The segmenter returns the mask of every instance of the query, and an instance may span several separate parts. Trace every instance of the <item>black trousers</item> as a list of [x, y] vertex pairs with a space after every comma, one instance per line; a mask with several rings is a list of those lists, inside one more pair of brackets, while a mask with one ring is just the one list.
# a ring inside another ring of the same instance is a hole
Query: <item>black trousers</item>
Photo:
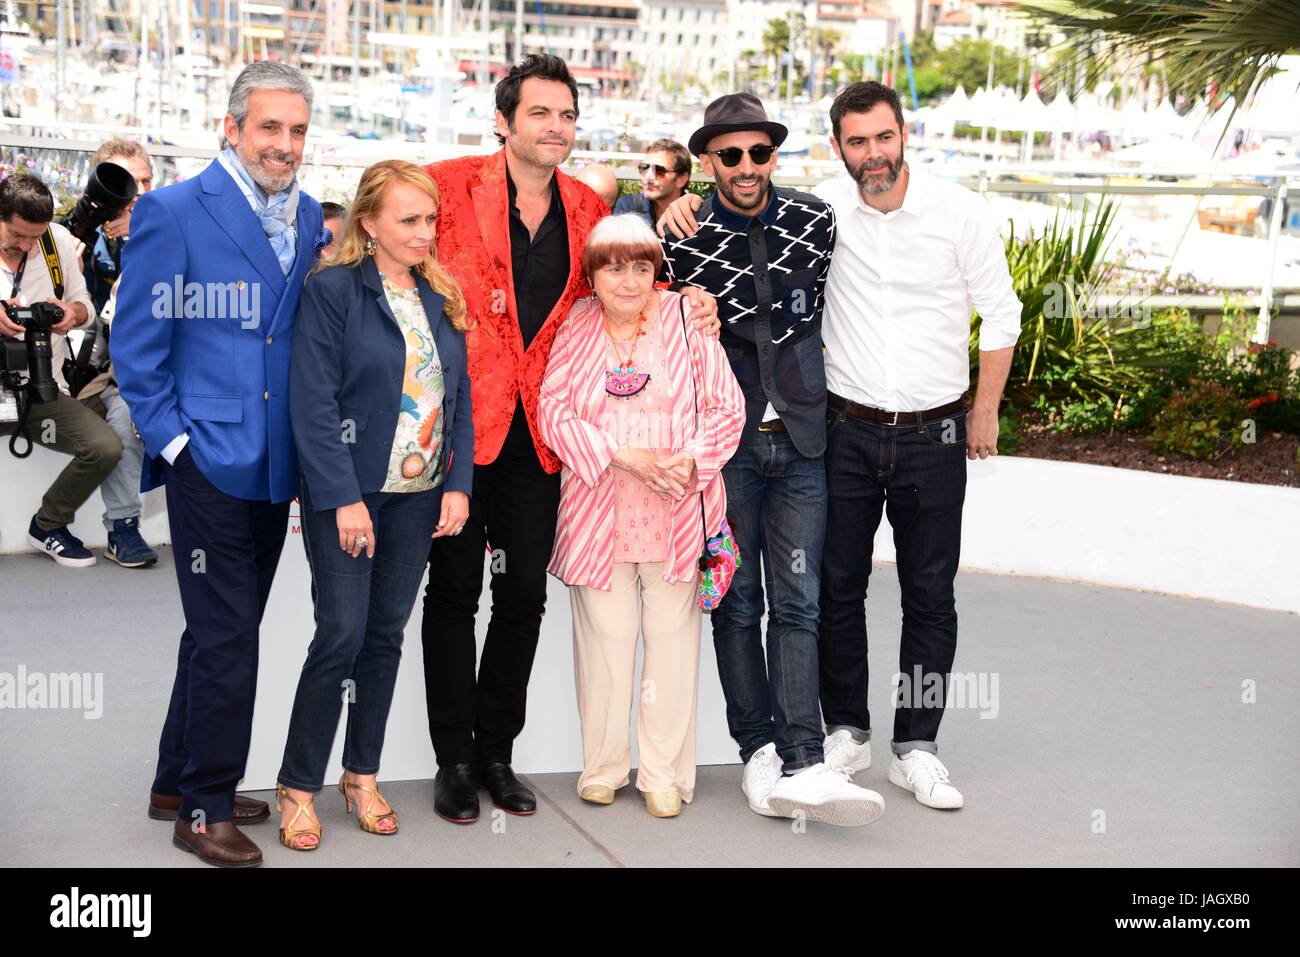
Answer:
[[903, 679], [894, 715], [892, 748], [899, 754], [915, 749], [934, 752], [956, 649], [957, 631], [954, 580], [959, 562], [962, 514], [966, 487], [966, 413], [958, 413], [941, 422], [888, 426], [863, 421], [829, 410], [826, 460], [828, 503], [820, 598], [820, 695], [824, 720], [829, 729], [846, 726], [866, 731], [872, 728], [867, 704], [868, 654], [865, 607], [875, 534], [884, 513], [893, 530], [902, 607], [899, 672]]
[[154, 793], [182, 796], [180, 814], [187, 822], [200, 810], [209, 824], [232, 819], [236, 783], [243, 777], [249, 747], [257, 676], [260, 624], [286, 536], [289, 503], [245, 501], [218, 490], [199, 470], [186, 446], [165, 470], [166, 495], [177, 577], [187, 627], [181, 637], [175, 681], [160, 743]]
[[[547, 568], [554, 543], [559, 497], [559, 475], [544, 473], [519, 410], [499, 458], [487, 465], [476, 466], [468, 520], [461, 534], [433, 540], [422, 622], [422, 637], [429, 730], [439, 766], [512, 760], [513, 743], [525, 724], [527, 690], [546, 601]], [[482, 589], [485, 550], [491, 550], [491, 615], [477, 675], [475, 618]]]

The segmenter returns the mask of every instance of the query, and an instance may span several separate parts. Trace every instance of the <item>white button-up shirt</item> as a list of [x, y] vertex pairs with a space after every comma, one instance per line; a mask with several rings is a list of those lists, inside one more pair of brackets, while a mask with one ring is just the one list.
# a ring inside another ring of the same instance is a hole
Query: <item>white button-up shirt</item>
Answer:
[[845, 398], [886, 411], [923, 411], [955, 401], [969, 388], [969, 339], [972, 308], [980, 314], [979, 348], [988, 351], [1014, 346], [1019, 336], [1021, 307], [1012, 285], [998, 223], [985, 202], [973, 191], [909, 167], [909, 180], [901, 209], [881, 214], [863, 201], [856, 183], [847, 173], [818, 185], [811, 192], [834, 207], [839, 229], [828, 276], [822, 331], [826, 352], [826, 376], [829, 390]]

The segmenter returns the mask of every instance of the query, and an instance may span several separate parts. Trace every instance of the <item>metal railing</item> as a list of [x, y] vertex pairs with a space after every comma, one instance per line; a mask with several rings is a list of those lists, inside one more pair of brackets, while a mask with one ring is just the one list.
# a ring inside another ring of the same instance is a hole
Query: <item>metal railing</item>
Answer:
[[[1044, 196], [1190, 196], [1259, 197], [1273, 200], [1267, 235], [1268, 249], [1257, 296], [1244, 296], [1249, 305], [1259, 309], [1252, 341], [1267, 342], [1273, 307], [1294, 305], [1295, 295], [1279, 296], [1275, 283], [1276, 262], [1281, 241], [1283, 211], [1289, 196], [1300, 196], [1300, 174], [1238, 174], [1171, 168], [1135, 170], [1100, 167], [1093, 163], [1070, 166], [1034, 164], [979, 164], [958, 160], [942, 165], [943, 176], [982, 193]], [[38, 135], [15, 130], [37, 128], [31, 121], [0, 117], [0, 150], [8, 149], [92, 154], [101, 140]], [[376, 141], [356, 141], [343, 144], [350, 152], [340, 152], [340, 145], [309, 135], [302, 166], [309, 169], [363, 169], [371, 160], [354, 155]], [[385, 158], [402, 158], [422, 162], [485, 152], [483, 146], [431, 145], [406, 141], [384, 142]], [[785, 162], [804, 171], [795, 175], [779, 169], [772, 178], [777, 184], [806, 189], [844, 171], [839, 160], [820, 160], [797, 157]], [[627, 164], [612, 169], [619, 180], [640, 180], [631, 164], [646, 158], [643, 153], [575, 150], [568, 163], [570, 168], [594, 161]], [[216, 142], [210, 148], [160, 143], [143, 144], [150, 155], [166, 160], [210, 160], [217, 152]], [[159, 131], [80, 124], [61, 124], [68, 132], [118, 136]], [[1203, 308], [1205, 297], [1187, 296], [1161, 297], [1164, 304]], [[712, 178], [694, 171], [690, 181], [708, 183]], [[1068, 181], [1044, 182], [1025, 178], [1047, 176]], [[1139, 184], [1127, 182], [1135, 178], [1152, 181]]]

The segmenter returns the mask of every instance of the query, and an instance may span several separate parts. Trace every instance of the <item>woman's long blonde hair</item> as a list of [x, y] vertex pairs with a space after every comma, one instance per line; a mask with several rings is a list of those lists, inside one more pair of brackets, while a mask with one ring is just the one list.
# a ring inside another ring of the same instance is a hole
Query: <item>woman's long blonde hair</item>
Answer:
[[[334, 257], [320, 263], [317, 268], [334, 265], [357, 267], [367, 255], [366, 244], [370, 238], [362, 224], [362, 219], [379, 215], [388, 186], [397, 181], [405, 182], [420, 189], [433, 199], [436, 209], [440, 207], [440, 198], [436, 184], [424, 169], [412, 163], [400, 160], [387, 160], [370, 165], [363, 173], [354, 199], [348, 210], [342, 238]], [[430, 244], [429, 254], [416, 268], [433, 289], [445, 297], [444, 309], [454, 328], [463, 332], [469, 327], [465, 298], [457, 282], [438, 260], [436, 241]]]

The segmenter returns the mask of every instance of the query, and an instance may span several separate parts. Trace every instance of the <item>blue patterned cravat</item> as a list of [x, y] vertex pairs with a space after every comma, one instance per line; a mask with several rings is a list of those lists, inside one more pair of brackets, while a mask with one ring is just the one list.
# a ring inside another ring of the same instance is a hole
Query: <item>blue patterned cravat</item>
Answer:
[[296, 213], [299, 196], [299, 186], [296, 176], [288, 189], [268, 197], [262, 189], [256, 185], [233, 149], [228, 146], [222, 154], [223, 165], [237, 176], [245, 187], [245, 192], [279, 262], [283, 273], [287, 276], [292, 267], [296, 253]]

